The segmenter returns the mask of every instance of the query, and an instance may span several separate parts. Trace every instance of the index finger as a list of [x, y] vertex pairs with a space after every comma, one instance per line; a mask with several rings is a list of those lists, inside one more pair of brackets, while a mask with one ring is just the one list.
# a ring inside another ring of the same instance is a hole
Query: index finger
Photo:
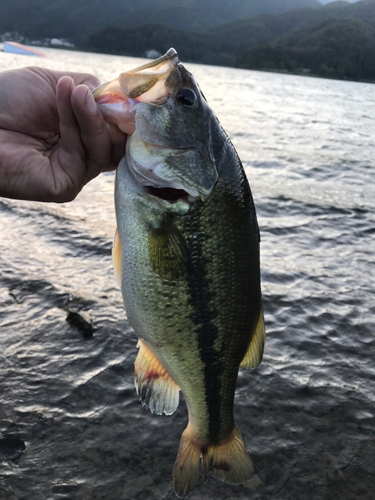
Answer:
[[87, 167], [84, 182], [86, 183], [98, 175], [101, 171], [113, 168], [111, 164], [111, 149], [112, 143], [110, 135], [103, 117], [98, 108], [91, 91], [86, 85], [78, 85], [73, 91], [71, 97], [71, 103], [80, 131], [81, 138], [86, 154], [86, 163]]

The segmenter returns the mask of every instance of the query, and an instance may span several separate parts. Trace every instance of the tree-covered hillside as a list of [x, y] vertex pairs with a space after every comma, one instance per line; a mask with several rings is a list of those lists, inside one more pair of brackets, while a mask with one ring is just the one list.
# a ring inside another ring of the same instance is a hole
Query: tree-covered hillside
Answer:
[[144, 55], [147, 50], [155, 49], [163, 54], [171, 45], [177, 49], [182, 60], [219, 65], [236, 65], [243, 68], [304, 72], [308, 71], [314, 74], [339, 78], [374, 80], [372, 65], [375, 52], [373, 43], [375, 20], [375, 0], [362, 0], [355, 4], [339, 1], [318, 9], [314, 8], [303, 8], [277, 15], [264, 14], [230, 22], [198, 34], [192, 32], [172, 29], [162, 25], [151, 24], [131, 29], [118, 29], [108, 28], [90, 37], [87, 48], [94, 51], [140, 56]]
[[104, 30], [91, 37], [88, 44], [88, 50], [93, 51], [143, 57], [148, 50], [153, 49], [158, 51], [162, 54], [166, 52], [170, 47], [175, 47], [178, 51], [180, 59], [184, 61], [198, 62], [204, 64], [233, 65], [234, 59], [234, 53], [231, 57], [217, 52], [215, 41], [211, 36], [179, 30], [172, 29], [163, 25], [155, 24], [150, 24], [127, 30], [116, 28]]
[[330, 19], [317, 23], [293, 31], [279, 38], [276, 43], [265, 45], [248, 50], [237, 59], [236, 65], [241, 68], [295, 71], [299, 69], [309, 70], [313, 73], [324, 77], [345, 78], [360, 80], [375, 80], [375, 25], [355, 19]]
[[206, 64], [234, 66], [237, 56], [243, 52], [249, 47], [271, 42], [274, 38], [267, 26], [255, 18], [252, 23], [230, 25], [227, 30], [219, 30], [215, 32], [197, 33], [172, 29], [164, 25], [150, 24], [131, 29], [108, 28], [90, 37], [87, 46], [88, 50], [93, 51], [143, 57], [148, 50], [154, 49], [163, 54], [172, 46], [177, 49], [181, 60]]
[[119, 28], [131, 28], [150, 23], [163, 24], [171, 28], [195, 31], [202, 31], [229, 21], [263, 13], [272, 13], [276, 14], [302, 7], [321, 8], [319, 0], [177, 0], [35, 0], [0, 0], [0, 33], [15, 31], [31, 38], [54, 37], [61, 37], [70, 39], [75, 42], [82, 43], [86, 41], [88, 36], [98, 31], [112, 27]]
[[245, 68], [311, 73], [330, 77], [375, 80], [374, 58], [375, 0], [360, 0], [351, 4], [344, 0], [333, 1], [324, 6], [317, 0], [205, 0], [111, 0], [35, 0], [28, 2], [24, 0], [0, 0], [0, 33], [6, 31], [16, 31], [33, 39], [53, 37], [70, 39], [79, 48], [85, 50], [134, 56], [144, 56], [147, 51], [153, 49], [163, 53], [172, 46], [176, 48], [182, 60], [210, 64], [234, 66]]

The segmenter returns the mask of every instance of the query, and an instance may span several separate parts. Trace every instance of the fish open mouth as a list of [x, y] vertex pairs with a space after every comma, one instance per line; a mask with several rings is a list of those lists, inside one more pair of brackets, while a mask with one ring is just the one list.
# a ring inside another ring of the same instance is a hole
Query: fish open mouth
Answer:
[[182, 199], [186, 199], [186, 201], [190, 194], [182, 189], [173, 188], [167, 187], [163, 187], [159, 188], [152, 186], [145, 186], [149, 194], [156, 197], [169, 202], [174, 203]]

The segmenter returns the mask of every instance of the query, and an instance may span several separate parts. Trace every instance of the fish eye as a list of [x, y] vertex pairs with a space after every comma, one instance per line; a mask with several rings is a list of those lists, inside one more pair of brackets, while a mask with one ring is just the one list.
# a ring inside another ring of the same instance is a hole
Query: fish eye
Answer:
[[195, 92], [191, 89], [189, 88], [181, 88], [177, 95], [177, 101], [181, 104], [187, 107], [190, 107], [194, 105], [197, 100], [197, 96]]

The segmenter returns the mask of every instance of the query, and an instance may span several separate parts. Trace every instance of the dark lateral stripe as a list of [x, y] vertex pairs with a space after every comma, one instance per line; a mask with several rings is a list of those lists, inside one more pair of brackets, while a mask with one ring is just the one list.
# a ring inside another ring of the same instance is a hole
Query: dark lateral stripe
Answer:
[[218, 328], [212, 323], [216, 313], [208, 308], [212, 298], [207, 277], [207, 267], [209, 264], [203, 255], [202, 247], [204, 239], [207, 238], [207, 234], [199, 234], [199, 231], [193, 231], [196, 237], [189, 242], [189, 246], [191, 251], [191, 266], [188, 281], [190, 293], [190, 303], [194, 311], [191, 319], [198, 327], [198, 345], [200, 358], [204, 365], [204, 380], [206, 392], [206, 401], [208, 412], [208, 417], [209, 437], [212, 439], [220, 435], [222, 423], [220, 418], [221, 396], [221, 374], [220, 363], [213, 347], [219, 333]]

